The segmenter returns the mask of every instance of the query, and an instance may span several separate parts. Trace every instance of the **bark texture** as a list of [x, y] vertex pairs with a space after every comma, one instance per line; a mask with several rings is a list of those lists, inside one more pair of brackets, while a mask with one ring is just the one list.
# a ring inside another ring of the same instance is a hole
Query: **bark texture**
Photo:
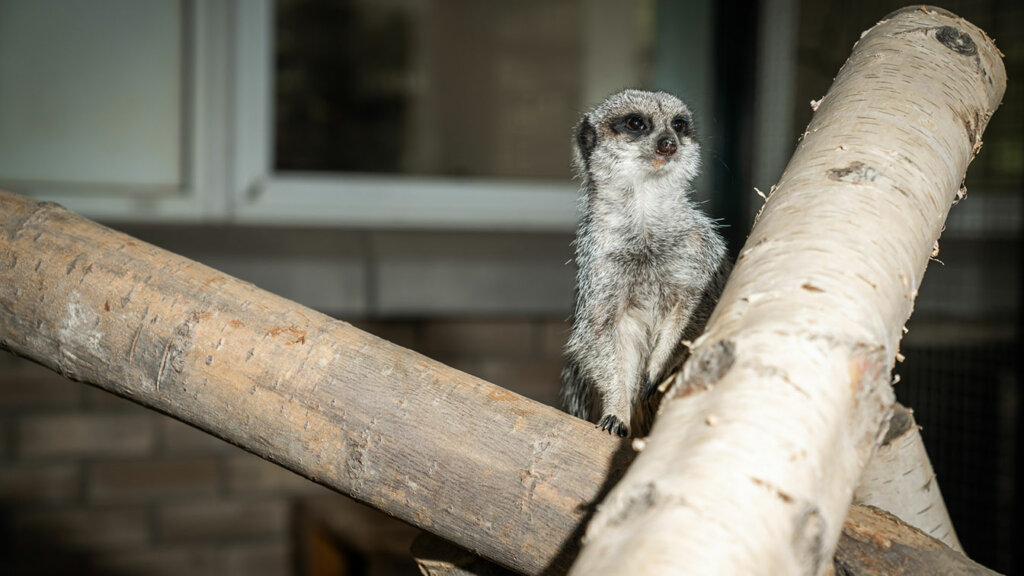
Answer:
[[953, 576], [999, 576], [995, 572], [973, 562], [961, 553], [948, 547], [885, 511], [873, 507], [855, 505], [850, 508], [835, 557], [835, 573], [839, 576], [867, 575], [890, 576], [904, 575]]
[[596, 500], [633, 455], [627, 446], [580, 420], [429, 359], [207, 267], [83, 219], [61, 207], [0, 191], [0, 346], [77, 380], [87, 382], [179, 419], [285, 467], [525, 574], [564, 573], [576, 551], [580, 528]]
[[[840, 576], [892, 576], [903, 575], [934, 576], [998, 576], [998, 574], [971, 561], [960, 552], [949, 547], [884, 510], [867, 505], [852, 505], [845, 521], [833, 565], [835, 573]], [[422, 533], [412, 545], [412, 552], [424, 576], [511, 576], [512, 572], [489, 563], [454, 545], [428, 533]]]
[[901, 405], [896, 404], [887, 435], [862, 474], [854, 496], [855, 503], [869, 505], [887, 511], [905, 522], [938, 539], [951, 548], [962, 552], [962, 548], [954, 530], [937, 481], [912, 412]]
[[917, 7], [895, 12], [863, 35], [817, 110], [784, 174], [767, 200], [705, 332], [668, 396], [645, 447], [624, 478], [602, 503], [586, 534], [585, 545], [571, 574], [822, 574], [828, 569], [859, 475], [884, 437], [894, 401], [889, 374], [923, 274], [968, 165], [981, 144], [981, 134], [1005, 90], [1005, 73], [998, 50], [980, 29], [941, 9]]

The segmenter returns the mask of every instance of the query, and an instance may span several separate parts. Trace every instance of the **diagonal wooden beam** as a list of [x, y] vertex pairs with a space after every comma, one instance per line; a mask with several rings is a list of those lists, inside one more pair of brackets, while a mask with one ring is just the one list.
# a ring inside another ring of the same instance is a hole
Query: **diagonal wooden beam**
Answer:
[[575, 553], [578, 527], [632, 454], [626, 445], [555, 409], [520, 396], [200, 264], [86, 220], [61, 207], [0, 191], [0, 346], [79, 381], [86, 382], [182, 420], [264, 458], [523, 573], [564, 572]]

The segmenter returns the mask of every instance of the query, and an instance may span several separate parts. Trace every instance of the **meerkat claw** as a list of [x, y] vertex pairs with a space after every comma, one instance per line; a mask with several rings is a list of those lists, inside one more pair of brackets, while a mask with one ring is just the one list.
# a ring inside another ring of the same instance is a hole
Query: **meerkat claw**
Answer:
[[624, 437], [628, 436], [629, 431], [627, 426], [617, 417], [608, 413], [599, 421], [595, 427], [599, 428], [604, 431], [614, 434], [620, 437]]

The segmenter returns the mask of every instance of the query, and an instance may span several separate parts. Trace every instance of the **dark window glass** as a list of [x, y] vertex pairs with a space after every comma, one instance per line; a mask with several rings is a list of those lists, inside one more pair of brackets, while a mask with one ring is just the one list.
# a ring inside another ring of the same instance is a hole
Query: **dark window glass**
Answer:
[[389, 0], [277, 0], [275, 7], [275, 114], [274, 165], [278, 171], [354, 172], [569, 179], [570, 133], [580, 108], [581, 37], [577, 2], [541, 0], [506, 2], [467, 0]]

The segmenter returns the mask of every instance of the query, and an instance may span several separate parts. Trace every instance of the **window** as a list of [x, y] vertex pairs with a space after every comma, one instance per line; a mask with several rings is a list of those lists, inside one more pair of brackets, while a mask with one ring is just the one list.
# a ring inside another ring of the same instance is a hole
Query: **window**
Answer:
[[[241, 220], [433, 228], [572, 230], [576, 220], [576, 184], [570, 179], [571, 128], [583, 110], [623, 86], [656, 86], [657, 2], [541, 0], [509, 2], [465, 0], [333, 0], [258, 0], [238, 4], [236, 37], [235, 208]], [[702, 70], [678, 59], [696, 94], [710, 82]], [[711, 60], [705, 49], [690, 57]]]

